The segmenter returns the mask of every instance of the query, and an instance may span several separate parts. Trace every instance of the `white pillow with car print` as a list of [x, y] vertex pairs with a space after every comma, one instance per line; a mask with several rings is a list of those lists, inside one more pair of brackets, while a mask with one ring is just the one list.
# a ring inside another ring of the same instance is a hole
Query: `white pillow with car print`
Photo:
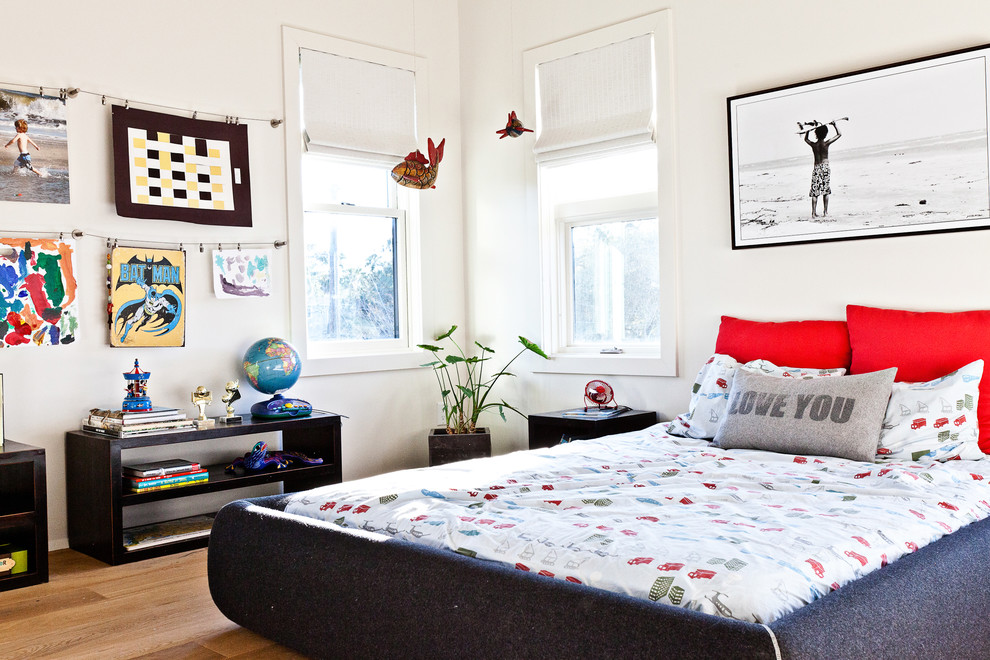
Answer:
[[980, 385], [985, 363], [981, 358], [943, 377], [924, 383], [894, 382], [882, 429], [877, 454], [877, 460], [942, 461], [951, 459], [978, 460], [986, 456], [978, 447], [979, 427], [977, 412]]

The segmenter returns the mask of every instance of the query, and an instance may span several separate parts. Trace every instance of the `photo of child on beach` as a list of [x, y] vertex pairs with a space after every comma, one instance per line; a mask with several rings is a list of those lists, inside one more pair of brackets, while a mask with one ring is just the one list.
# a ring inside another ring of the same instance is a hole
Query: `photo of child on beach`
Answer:
[[69, 204], [69, 177], [67, 147], [67, 127], [65, 101], [57, 97], [0, 89], [0, 134], [4, 147], [0, 160], [0, 201], [20, 201]]
[[729, 99], [734, 237], [733, 248], [923, 232], [990, 227], [990, 152], [988, 148], [987, 49], [933, 61], [926, 61]]

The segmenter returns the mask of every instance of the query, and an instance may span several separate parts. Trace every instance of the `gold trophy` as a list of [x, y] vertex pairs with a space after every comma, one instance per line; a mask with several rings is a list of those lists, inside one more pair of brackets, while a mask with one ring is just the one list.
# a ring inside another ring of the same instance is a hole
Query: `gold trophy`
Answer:
[[194, 390], [191, 395], [192, 402], [199, 410], [199, 416], [194, 421], [196, 428], [209, 428], [213, 427], [215, 423], [213, 419], [207, 418], [205, 412], [206, 406], [212, 403], [212, 396], [211, 392], [201, 385]]
[[233, 403], [242, 397], [239, 392], [239, 379], [226, 382], [225, 389], [225, 393], [221, 400], [226, 406], [226, 416], [216, 418], [218, 422], [225, 424], [236, 424], [242, 422], [242, 417], [234, 414], [234, 410]]

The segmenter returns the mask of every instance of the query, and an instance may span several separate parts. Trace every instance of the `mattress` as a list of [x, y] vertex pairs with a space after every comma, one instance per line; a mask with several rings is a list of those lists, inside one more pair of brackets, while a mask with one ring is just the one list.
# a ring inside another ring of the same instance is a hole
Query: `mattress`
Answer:
[[828, 457], [791, 455], [752, 450], [722, 450], [703, 440], [667, 436], [659, 424], [643, 431], [426, 469], [407, 470], [307, 491], [290, 497], [284, 511], [498, 563], [555, 580], [584, 584], [639, 598], [742, 621], [769, 623], [990, 513], [990, 464], [986, 461], [912, 462], [875, 464]]

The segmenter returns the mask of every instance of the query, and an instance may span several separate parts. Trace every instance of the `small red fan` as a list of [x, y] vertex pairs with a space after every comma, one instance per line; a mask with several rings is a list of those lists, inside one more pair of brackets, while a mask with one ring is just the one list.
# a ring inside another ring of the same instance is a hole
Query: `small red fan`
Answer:
[[612, 387], [606, 382], [602, 380], [592, 380], [586, 384], [585, 388], [584, 397], [586, 402], [585, 411], [594, 404], [600, 409], [608, 408], [610, 403], [614, 401], [614, 393]]

